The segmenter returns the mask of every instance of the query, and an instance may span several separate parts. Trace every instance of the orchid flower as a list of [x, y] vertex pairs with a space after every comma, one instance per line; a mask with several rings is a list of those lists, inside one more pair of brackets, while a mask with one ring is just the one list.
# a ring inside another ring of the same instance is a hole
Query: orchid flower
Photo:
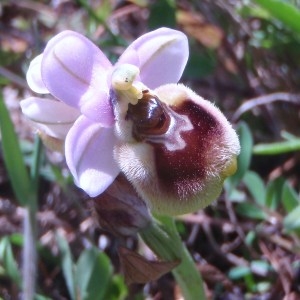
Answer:
[[31, 97], [20, 102], [23, 112], [38, 128], [43, 133], [54, 139], [65, 141], [65, 155], [67, 164], [74, 178], [76, 184], [92, 197], [99, 195], [113, 182], [120, 171], [120, 167], [114, 157], [114, 149], [119, 140], [114, 131], [116, 117], [111, 98], [112, 79], [115, 87], [123, 89], [117, 84], [123, 82], [117, 78], [123, 75], [122, 70], [137, 68], [139, 72], [134, 72], [134, 80], [140, 83], [145, 88], [151, 89], [170, 83], [177, 83], [182, 74], [188, 58], [188, 44], [186, 36], [181, 32], [166, 28], [161, 28], [141, 36], [130, 45], [121, 56], [114, 66], [100, 49], [85, 37], [78, 33], [71, 31], [64, 31], [52, 38], [47, 44], [44, 52], [31, 61], [27, 75], [27, 81], [29, 86], [34, 92], [42, 94], [51, 94], [47, 98]]

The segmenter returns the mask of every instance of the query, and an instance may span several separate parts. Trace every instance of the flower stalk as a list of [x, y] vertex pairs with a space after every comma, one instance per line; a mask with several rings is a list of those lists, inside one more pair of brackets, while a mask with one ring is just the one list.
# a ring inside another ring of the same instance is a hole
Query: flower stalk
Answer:
[[36, 285], [37, 263], [36, 239], [37, 231], [36, 217], [37, 207], [37, 199], [39, 171], [41, 158], [41, 152], [42, 144], [40, 139], [36, 136], [33, 159], [33, 163], [31, 167], [31, 193], [27, 203], [25, 206], [24, 223], [24, 237], [23, 260], [23, 300], [30, 300], [34, 299]]
[[25, 207], [24, 222], [24, 237], [23, 260], [23, 294], [24, 300], [32, 300], [35, 294], [36, 278], [37, 253], [36, 250], [36, 212], [31, 209], [31, 207]]
[[178, 266], [173, 269], [172, 272], [176, 280], [180, 287], [182, 293], [185, 300], [190, 300], [199, 299], [206, 300], [203, 281], [200, 273], [197, 269], [192, 257], [183, 243], [176, 229], [175, 223], [173, 218], [164, 216], [159, 218], [159, 222], [153, 222], [147, 227], [141, 230], [139, 233], [142, 239], [155, 254], [162, 259], [169, 261], [180, 260], [181, 262]]

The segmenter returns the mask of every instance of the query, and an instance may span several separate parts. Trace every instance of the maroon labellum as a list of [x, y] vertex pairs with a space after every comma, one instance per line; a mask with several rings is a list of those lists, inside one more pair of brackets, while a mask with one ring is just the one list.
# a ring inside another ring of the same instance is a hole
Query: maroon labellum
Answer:
[[117, 118], [117, 134], [124, 140], [115, 148], [115, 157], [119, 164], [121, 169], [151, 209], [157, 213], [173, 215], [191, 212], [204, 207], [216, 199], [220, 194], [224, 180], [236, 171], [236, 157], [239, 153], [240, 146], [237, 135], [223, 114], [210, 102], [202, 98], [183, 85], [170, 84], [161, 87], [151, 92], [145, 91], [137, 104], [129, 104], [125, 118]]

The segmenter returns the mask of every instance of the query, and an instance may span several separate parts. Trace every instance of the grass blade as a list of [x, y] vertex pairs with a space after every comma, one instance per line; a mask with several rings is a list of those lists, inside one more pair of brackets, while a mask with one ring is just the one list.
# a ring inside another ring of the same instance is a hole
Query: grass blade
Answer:
[[18, 201], [22, 205], [28, 204], [30, 193], [30, 180], [22, 155], [18, 141], [17, 135], [16, 135], [12, 121], [11, 121], [9, 113], [4, 103], [2, 95], [0, 93], [0, 131], [2, 138], [2, 148], [4, 160], [10, 180], [13, 189]]
[[296, 32], [300, 33], [300, 10], [295, 6], [290, 3], [284, 2], [286, 1], [272, 0], [255, 0], [255, 2], [265, 9], [275, 18], [282, 22], [283, 24], [291, 29]]

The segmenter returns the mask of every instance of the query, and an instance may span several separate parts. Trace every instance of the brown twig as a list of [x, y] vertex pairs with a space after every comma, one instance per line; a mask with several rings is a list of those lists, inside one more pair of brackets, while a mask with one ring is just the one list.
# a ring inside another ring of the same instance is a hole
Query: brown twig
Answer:
[[281, 257], [275, 253], [277, 252], [275, 251], [270, 251], [265, 243], [259, 241], [259, 245], [263, 253], [268, 260], [276, 271], [280, 279], [281, 284], [284, 291], [286, 295], [290, 292], [291, 288], [291, 284], [290, 283], [292, 279], [293, 275], [293, 273], [291, 269], [290, 263], [288, 262], [286, 257]]
[[9, 70], [1, 66], [0, 67], [0, 75], [8, 79], [8, 80], [22, 88], [28, 89], [28, 86], [25, 80], [21, 77], [15, 74]]
[[267, 94], [269, 95], [264, 95], [250, 99], [249, 99], [240, 106], [234, 114], [231, 121], [236, 122], [241, 116], [241, 115], [250, 110], [258, 106], [265, 105], [278, 101], [282, 101], [300, 105], [300, 95], [298, 94], [293, 94], [285, 92], [276, 92], [278, 93]]

